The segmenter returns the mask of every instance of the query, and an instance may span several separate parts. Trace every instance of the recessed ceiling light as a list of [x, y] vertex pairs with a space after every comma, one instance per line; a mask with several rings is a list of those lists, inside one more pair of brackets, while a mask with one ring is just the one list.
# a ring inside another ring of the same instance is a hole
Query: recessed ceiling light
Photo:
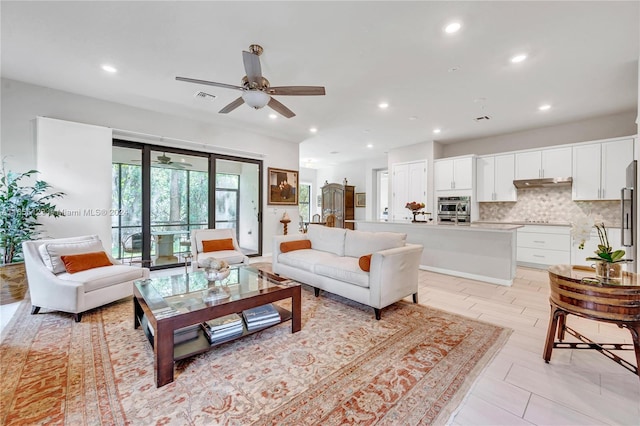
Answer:
[[525, 54], [519, 54], [517, 55], [512, 57], [511, 60], [512, 63], [519, 63], [524, 61], [527, 57], [527, 55]]
[[389, 104], [385, 102], [381, 102], [383, 103], [379, 103], [378, 106], [380, 109], [384, 109], [388, 108]]
[[410, 116], [408, 119], [412, 121], [417, 120], [417, 116]]
[[370, 143], [366, 145], [368, 149], [369, 148], [373, 148], [373, 144], [371, 143]]
[[331, 151], [330, 154], [337, 154], [340, 152], [338, 151]]
[[272, 113], [270, 115], [269, 113], [269, 118], [272, 119], [276, 119], [277, 117], [277, 115]]
[[441, 129], [439, 128], [435, 128], [433, 131], [434, 134], [438, 134], [441, 133]]
[[460, 30], [461, 26], [462, 25], [458, 22], [454, 22], [449, 24], [445, 27], [444, 31], [449, 34], [455, 33]]
[[551, 105], [547, 104], [546, 104], [539, 106], [538, 110], [539, 109], [541, 111], [545, 111], [550, 109], [551, 107]]
[[110, 65], [106, 64], [104, 64], [103, 66], [102, 64], [102, 69], [107, 72], [112, 73], [116, 73], [117, 71], [118, 70], [114, 67]]
[[449, 73], [453, 73], [459, 71], [460, 69], [460, 67], [458, 66], [454, 66], [452, 67], [447, 70]]
[[312, 133], [315, 133], [319, 130], [315, 127], [312, 127], [308, 130]]

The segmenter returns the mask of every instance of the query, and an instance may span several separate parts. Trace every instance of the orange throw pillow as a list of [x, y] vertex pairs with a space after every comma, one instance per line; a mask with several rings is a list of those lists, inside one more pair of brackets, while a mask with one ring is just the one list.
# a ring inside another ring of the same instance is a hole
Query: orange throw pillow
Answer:
[[372, 254], [368, 254], [370, 255], [361, 256], [359, 259], [359, 267], [364, 271], [370, 272], [370, 267]]
[[95, 252], [72, 255], [64, 255], [60, 257], [65, 266], [66, 271], [71, 274], [99, 267], [111, 266], [112, 264], [106, 253], [103, 251], [99, 252]]
[[206, 240], [202, 240], [203, 248], [203, 252], [208, 252], [228, 250], [235, 250], [232, 238], [226, 238], [228, 239]]
[[303, 249], [311, 249], [311, 240], [293, 240], [295, 241], [282, 242], [280, 245], [280, 249], [282, 253], [286, 253], [291, 251]]

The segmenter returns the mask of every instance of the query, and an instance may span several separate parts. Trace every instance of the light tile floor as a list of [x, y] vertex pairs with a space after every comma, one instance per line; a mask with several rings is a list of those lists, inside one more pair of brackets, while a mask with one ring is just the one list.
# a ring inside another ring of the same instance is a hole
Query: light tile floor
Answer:
[[[451, 421], [451, 425], [640, 425], [640, 379], [594, 350], [554, 350], [550, 365], [543, 362], [542, 355], [549, 313], [547, 271], [519, 267], [514, 285], [506, 287], [423, 271], [419, 275], [419, 303], [514, 329], [507, 343], [480, 376]], [[632, 342], [629, 332], [610, 325], [570, 316], [567, 323], [593, 340], [601, 342]], [[0, 327], [4, 328], [18, 304], [1, 306]], [[617, 351], [618, 355], [635, 364], [633, 351]], [[156, 275], [176, 274], [185, 270], [176, 268], [152, 273]], [[269, 258], [253, 258], [252, 262], [269, 261]]]
[[[419, 303], [510, 328], [514, 330], [508, 342], [480, 376], [453, 418], [452, 425], [640, 425], [640, 379], [636, 376], [594, 350], [555, 349], [550, 363], [546, 364], [542, 358], [550, 310], [548, 300], [548, 276], [546, 271], [519, 267], [514, 285], [506, 287], [423, 271], [420, 272]], [[612, 343], [631, 343], [631, 333], [612, 325], [570, 316], [567, 323], [594, 341]], [[635, 365], [634, 351], [616, 351], [617, 354]], [[569, 335], [566, 341], [573, 341]]]

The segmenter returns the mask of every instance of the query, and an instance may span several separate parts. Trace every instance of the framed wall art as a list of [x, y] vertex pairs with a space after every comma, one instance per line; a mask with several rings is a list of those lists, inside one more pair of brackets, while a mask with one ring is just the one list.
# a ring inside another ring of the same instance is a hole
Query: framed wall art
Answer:
[[298, 192], [299, 188], [298, 183], [298, 171], [272, 168], [268, 168], [268, 186], [269, 184], [268, 201], [268, 205], [298, 205]]
[[355, 207], [366, 207], [366, 193], [355, 193]]

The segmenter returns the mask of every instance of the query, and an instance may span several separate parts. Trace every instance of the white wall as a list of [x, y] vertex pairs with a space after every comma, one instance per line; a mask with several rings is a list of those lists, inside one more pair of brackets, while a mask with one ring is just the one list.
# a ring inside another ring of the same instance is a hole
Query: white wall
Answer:
[[355, 208], [355, 219], [360, 220], [369, 219], [373, 216], [374, 206], [371, 200], [373, 192], [375, 176], [374, 170], [378, 169], [387, 168], [387, 156], [369, 159], [344, 163], [328, 168], [318, 169], [316, 177], [319, 190], [326, 182], [343, 184], [345, 177], [347, 180], [347, 184], [355, 186], [355, 192], [365, 192], [367, 196], [366, 208]]
[[111, 181], [112, 177], [111, 153], [112, 147], [112, 134], [109, 128], [46, 118], [37, 118], [37, 168], [41, 173], [41, 178], [51, 185], [53, 191], [61, 191], [66, 194], [54, 203], [59, 211], [63, 212], [64, 216], [58, 218], [44, 217], [39, 220], [46, 231], [46, 236], [54, 238], [98, 234], [106, 250], [111, 251], [111, 223], [116, 212], [112, 211]]
[[[42, 116], [83, 123], [191, 141], [203, 144], [210, 148], [206, 151], [216, 151], [216, 147], [220, 147], [222, 153], [226, 153], [225, 148], [264, 154], [264, 174], [269, 167], [297, 170], [299, 163], [299, 152], [297, 144], [254, 133], [247, 130], [229, 127], [215, 126], [211, 124], [141, 109], [88, 97], [7, 79], [2, 79], [1, 104], [1, 151], [3, 156], [8, 156], [7, 163], [10, 170], [22, 171], [37, 167], [33, 120], [38, 116]], [[273, 234], [281, 233], [282, 225], [278, 222], [285, 209], [279, 208], [270, 208], [267, 215], [266, 203], [268, 190], [266, 178], [264, 179], [263, 224], [263, 254], [270, 254]], [[87, 168], [94, 159], [87, 158]], [[47, 176], [43, 175], [42, 179], [47, 181]], [[194, 149], [192, 145], [184, 147]]]
[[553, 126], [537, 128], [513, 133], [471, 140], [449, 144], [442, 144], [442, 154], [435, 158], [443, 158], [471, 154], [481, 155], [566, 144], [611, 138], [636, 134], [637, 130], [635, 123], [636, 111], [628, 111], [623, 113], [599, 117]]

